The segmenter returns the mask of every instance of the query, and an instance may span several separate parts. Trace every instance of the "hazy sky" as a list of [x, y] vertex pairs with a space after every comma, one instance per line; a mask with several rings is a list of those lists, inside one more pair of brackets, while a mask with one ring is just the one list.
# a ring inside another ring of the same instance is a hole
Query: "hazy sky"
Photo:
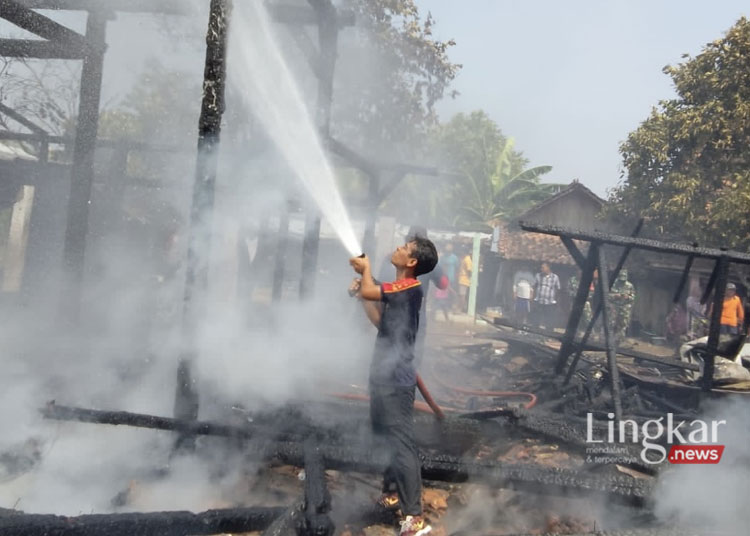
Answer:
[[[545, 177], [547, 181], [568, 182], [576, 177], [600, 195], [618, 183], [620, 172], [619, 143], [646, 118], [657, 101], [675, 95], [669, 78], [660, 71], [667, 64], [679, 62], [683, 53], [698, 54], [705, 43], [721, 37], [742, 15], [750, 15], [750, 4], [739, 0], [549, 0], [416, 0], [424, 17], [429, 10], [436, 20], [435, 34], [438, 39], [455, 39], [457, 45], [450, 50], [450, 59], [464, 66], [454, 83], [461, 96], [438, 105], [443, 120], [460, 111], [485, 110], [516, 143], [533, 165], [553, 165], [553, 171]], [[152, 17], [121, 14], [108, 26], [109, 47], [103, 94], [105, 104], [122, 99], [149, 56], [160, 56], [164, 64], [201, 73], [203, 58], [185, 54], [185, 45], [178, 32], [171, 43], [157, 28], [162, 21]], [[78, 30], [83, 30], [84, 20], [80, 13], [44, 12]], [[0, 22], [1, 37], [22, 36], [24, 32]], [[185, 23], [172, 17], [171, 24], [175, 29]], [[138, 26], [139, 37], [133, 40], [133, 24]]]
[[670, 80], [661, 70], [665, 65], [679, 62], [683, 53], [698, 54], [705, 43], [721, 37], [742, 15], [750, 16], [750, 4], [736, 0], [699, 1], [695, 0], [567, 0], [417, 0], [421, 13], [431, 12], [436, 21], [435, 36], [440, 39], [454, 38], [457, 44], [450, 52], [450, 59], [464, 65], [453, 86], [462, 94], [455, 100], [442, 103], [439, 107], [442, 118], [448, 118], [454, 113], [483, 109], [499, 124], [505, 134], [516, 138], [516, 145], [534, 165], [553, 165], [553, 170], [545, 180], [565, 183], [576, 178], [600, 195], [617, 184], [620, 174], [619, 143], [648, 116], [651, 108], [660, 100], [675, 95]]

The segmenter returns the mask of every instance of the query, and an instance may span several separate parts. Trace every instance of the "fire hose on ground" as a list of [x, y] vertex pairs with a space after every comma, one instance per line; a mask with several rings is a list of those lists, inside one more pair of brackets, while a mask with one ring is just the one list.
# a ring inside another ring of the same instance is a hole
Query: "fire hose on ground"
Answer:
[[[536, 404], [537, 398], [535, 394], [529, 392], [513, 391], [486, 391], [465, 389], [449, 385], [440, 380], [433, 370], [433, 376], [438, 384], [444, 388], [462, 394], [484, 397], [528, 397], [529, 401], [522, 407], [525, 409], [530, 409]], [[445, 421], [445, 412], [454, 413], [460, 413], [463, 411], [455, 408], [441, 407], [434, 399], [420, 375], [417, 375], [417, 387], [424, 398], [426, 402], [416, 401], [414, 406], [417, 411], [428, 413], [433, 413], [438, 421]], [[369, 401], [369, 396], [362, 394], [340, 393], [335, 393], [331, 396], [346, 400]], [[497, 410], [497, 408], [492, 408], [484, 411], [492, 412]], [[475, 412], [481, 414], [482, 412]]]

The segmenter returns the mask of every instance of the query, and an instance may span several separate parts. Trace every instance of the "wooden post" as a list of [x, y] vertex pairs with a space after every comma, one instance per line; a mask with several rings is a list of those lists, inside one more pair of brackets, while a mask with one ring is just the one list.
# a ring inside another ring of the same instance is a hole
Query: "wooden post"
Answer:
[[62, 290], [61, 317], [76, 323], [80, 314], [81, 300], [90, 204], [94, 170], [94, 160], [98, 131], [99, 111], [106, 40], [106, 27], [109, 14], [102, 10], [90, 11], [87, 18], [86, 38], [87, 44], [82, 67], [78, 114], [71, 172], [71, 188], [68, 206], [68, 213], [63, 255], [65, 274], [64, 285]]
[[616, 343], [611, 323], [614, 319], [610, 318], [609, 303], [609, 276], [604, 247], [598, 246], [599, 284], [600, 289], [599, 293], [603, 324], [611, 392], [613, 400], [615, 419], [618, 423], [622, 418], [622, 406], [621, 402], [619, 372], [616, 361]]
[[720, 324], [725, 292], [728, 280], [728, 273], [729, 263], [726, 256], [721, 256], [717, 262], [715, 272], [716, 274], [713, 303], [710, 320], [708, 338], [703, 370], [702, 387], [704, 391], [710, 391], [713, 386], [714, 363], [720, 336]]
[[196, 420], [198, 412], [198, 395], [194, 387], [192, 364], [196, 356], [196, 332], [205, 313], [212, 226], [212, 219], [222, 117], [225, 107], [225, 91], [226, 57], [229, 12], [231, 7], [231, 0], [211, 0], [207, 34], [202, 106], [199, 119], [195, 181], [193, 187], [187, 260], [182, 326], [183, 348], [177, 373], [177, 385], [174, 410], [176, 418]]

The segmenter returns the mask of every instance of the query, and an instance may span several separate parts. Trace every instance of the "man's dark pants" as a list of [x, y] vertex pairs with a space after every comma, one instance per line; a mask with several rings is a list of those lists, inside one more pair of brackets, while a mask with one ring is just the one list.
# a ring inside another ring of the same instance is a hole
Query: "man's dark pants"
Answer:
[[421, 515], [421, 493], [422, 489], [421, 476], [421, 467], [413, 430], [413, 411], [415, 396], [415, 386], [406, 387], [385, 385], [370, 383], [370, 412], [372, 428], [379, 445], [387, 450], [389, 462], [384, 474], [384, 491], [390, 491], [390, 485], [395, 484], [398, 493], [401, 511], [405, 515]]
[[537, 316], [537, 326], [544, 326], [548, 330], [552, 330], [556, 328], [557, 304], [543, 304], [536, 302]]

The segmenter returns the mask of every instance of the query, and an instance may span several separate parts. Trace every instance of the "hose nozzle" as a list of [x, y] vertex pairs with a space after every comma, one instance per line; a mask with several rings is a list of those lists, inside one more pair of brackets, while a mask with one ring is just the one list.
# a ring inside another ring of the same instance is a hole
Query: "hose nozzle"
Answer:
[[[348, 289], [348, 293], [350, 297], [353, 297], [357, 295], [360, 289], [358, 288], [351, 287]], [[365, 258], [367, 254], [363, 253], [357, 256], [357, 258]]]

